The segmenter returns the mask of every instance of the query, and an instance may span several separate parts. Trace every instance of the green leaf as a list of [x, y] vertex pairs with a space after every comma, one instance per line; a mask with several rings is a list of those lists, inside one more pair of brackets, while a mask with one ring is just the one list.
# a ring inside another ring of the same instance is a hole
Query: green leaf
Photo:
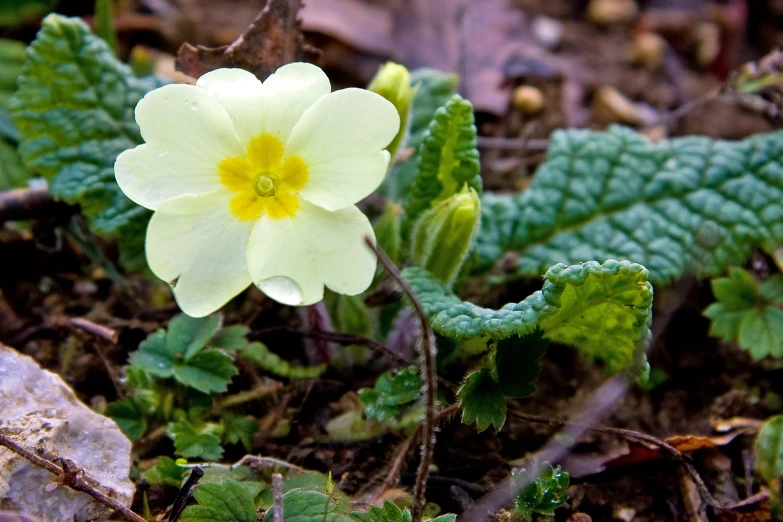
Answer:
[[370, 506], [366, 513], [353, 513], [351, 517], [360, 522], [412, 522], [411, 512], [407, 509], [403, 510], [392, 502], [386, 501], [382, 507], [374, 506]]
[[469, 425], [475, 423], [479, 432], [483, 431], [492, 425], [496, 430], [500, 430], [505, 422], [507, 407], [501, 386], [492, 378], [491, 370], [483, 368], [469, 374], [458, 392], [459, 406], [462, 412], [462, 422]]
[[[304, 473], [292, 474], [285, 477], [283, 483], [283, 494], [293, 490], [306, 491], [312, 491], [326, 493], [329, 481], [328, 476], [319, 472], [309, 471]], [[260, 503], [261, 507], [267, 509], [271, 508], [274, 502], [273, 488], [270, 485], [261, 492]], [[342, 498], [345, 494], [337, 490], [333, 493]]]
[[185, 473], [185, 468], [180, 466], [171, 458], [164, 456], [159, 459], [154, 467], [142, 473], [142, 478], [151, 484], [157, 484], [169, 486], [177, 488], [181, 486]]
[[479, 157], [476, 142], [476, 132], [472, 104], [455, 94], [443, 107], [437, 110], [420, 147], [419, 170], [405, 204], [406, 221], [403, 226], [404, 234], [408, 233], [418, 217], [428, 209], [462, 191], [466, 184], [480, 194], [482, 190]]
[[221, 416], [221, 425], [223, 429], [223, 442], [230, 444], [234, 444], [241, 442], [245, 449], [249, 452], [251, 448], [251, 440], [258, 430], [258, 425], [254, 418], [250, 416], [243, 416], [237, 415], [231, 412], [224, 412]]
[[9, 0], [0, 2], [0, 27], [5, 27], [19, 25], [33, 20], [51, 10], [56, 4], [58, 0]]
[[225, 392], [232, 379], [238, 372], [230, 356], [220, 350], [208, 349], [197, 354], [187, 361], [173, 366], [173, 376], [181, 383], [207, 394]]
[[114, 30], [113, 0], [96, 0], [95, 5], [95, 28], [96, 35], [100, 37], [107, 42], [116, 56], [119, 48], [116, 31]]
[[411, 72], [411, 84], [416, 90], [412, 104], [410, 119], [410, 131], [404, 146], [414, 148], [414, 153], [406, 160], [392, 166], [391, 170], [380, 190], [383, 195], [393, 201], [399, 202], [407, 199], [409, 191], [418, 171], [419, 149], [422, 141], [437, 110], [447, 102], [455, 92], [458, 82], [458, 77], [453, 74], [447, 74], [435, 69], [423, 68]]
[[401, 264], [404, 260], [404, 256], [402, 244], [402, 231], [401, 227], [403, 210], [401, 206], [388, 200], [383, 213], [374, 224], [375, 233], [378, 244], [395, 264]]
[[197, 354], [200, 350], [204, 348], [220, 327], [222, 320], [220, 314], [213, 314], [207, 317], [201, 318], [194, 318], [183, 314], [179, 314], [170, 321], [167, 331], [167, 341], [169, 352], [172, 353], [182, 354], [185, 360], [188, 360]]
[[486, 194], [482, 201], [482, 230], [477, 239], [478, 268], [487, 268], [509, 251], [518, 252], [517, 276], [536, 277], [556, 262], [571, 264], [590, 260], [625, 259], [646, 266], [653, 284], [664, 284], [689, 272], [705, 278], [721, 274], [728, 265], [744, 264], [753, 248], [775, 249], [783, 240], [783, 132], [764, 134], [733, 143], [702, 137], [686, 137], [653, 143], [629, 128], [613, 127], [604, 132], [581, 130], [555, 131], [546, 160], [538, 170], [529, 188], [518, 195]]
[[173, 376], [173, 367], [178, 352], [171, 353], [168, 349], [166, 331], [161, 329], [149, 334], [147, 338], [141, 342], [137, 351], [132, 353], [130, 357], [130, 364], [135, 367], [155, 376], [166, 378]]
[[[325, 520], [329, 522], [351, 522], [350, 518], [344, 513], [347, 508], [342, 502], [319, 492], [295, 489], [283, 494], [283, 509], [285, 522], [321, 522]], [[264, 522], [274, 522], [274, 507], [265, 513]]]
[[137, 399], [133, 397], [125, 397], [107, 405], [106, 414], [115, 421], [122, 432], [132, 441], [138, 440], [146, 432], [147, 424], [143, 410]]
[[370, 335], [373, 326], [369, 309], [360, 296], [351, 296], [340, 294], [332, 293], [332, 304], [330, 307], [330, 312], [338, 331], [360, 335]]
[[736, 341], [741, 348], [749, 352], [753, 358], [757, 360], [770, 355], [774, 357], [783, 357], [783, 309], [779, 308], [782, 297], [780, 291], [783, 284], [783, 275], [779, 274], [770, 278], [760, 286], [750, 273], [738, 267], [732, 267], [729, 277], [714, 279], [712, 283], [713, 293], [718, 300], [705, 310], [704, 315], [712, 320], [709, 334], [731, 342]]
[[100, 38], [92, 34], [83, 20], [51, 14], [44, 19], [41, 30], [28, 49], [28, 57], [19, 80], [19, 87], [11, 101], [11, 112], [21, 137], [19, 151], [26, 167], [48, 179], [52, 197], [80, 205], [95, 233], [118, 237], [121, 261], [130, 268], [145, 267], [143, 241], [150, 212], [130, 201], [122, 192], [115, 181], [113, 166], [118, 154], [143, 142], [134, 118], [134, 108], [143, 95], [162, 84], [157, 78], [136, 78], [128, 67], [117, 60], [108, 45]]
[[17, 150], [16, 144], [19, 139], [18, 129], [11, 119], [8, 110], [10, 99], [16, 88], [17, 79], [21, 73], [26, 55], [26, 46], [20, 42], [0, 38], [0, 190], [4, 191], [14, 188], [25, 187], [31, 174], [24, 166]]
[[220, 459], [223, 453], [223, 449], [220, 445], [220, 440], [214, 435], [210, 433], [204, 433], [197, 431], [188, 421], [183, 420], [168, 424], [167, 433], [174, 442], [177, 454], [187, 458], [201, 458], [208, 461], [215, 461]]
[[442, 335], [458, 339], [485, 337], [500, 339], [516, 334], [522, 336], [534, 332], [539, 326], [548, 340], [577, 347], [584, 354], [604, 361], [610, 371], [619, 371], [637, 363], [649, 343], [653, 292], [644, 267], [625, 261], [608, 260], [602, 264], [593, 261], [573, 266], [558, 264], [547, 271], [543, 288], [519, 303], [506, 305], [498, 310], [483, 308], [469, 302], [462, 301], [442, 283], [420, 268], [413, 267], [404, 269], [403, 275], [418, 296], [436, 332]]
[[184, 522], [256, 522], [256, 508], [251, 494], [241, 485], [235, 481], [226, 478], [222, 483], [208, 483], [200, 484], [195, 488], [194, 495], [199, 505], [189, 506], [183, 511], [180, 519]]
[[326, 364], [319, 364], [308, 367], [294, 366], [274, 353], [270, 352], [264, 344], [259, 342], [252, 342], [239, 351], [239, 355], [253, 362], [262, 369], [279, 376], [291, 379], [306, 378], [316, 378], [325, 372], [326, 368]]
[[400, 414], [403, 407], [419, 399], [421, 393], [422, 383], [419, 369], [415, 366], [410, 366], [394, 373], [390, 371], [383, 374], [377, 379], [374, 388], [363, 388], [358, 391], [359, 397], [366, 406], [365, 412], [367, 416], [382, 421], [391, 419]]
[[493, 374], [504, 396], [519, 398], [526, 397], [533, 394], [536, 388], [535, 383], [541, 373], [542, 367], [540, 361], [541, 356], [545, 353], [549, 345], [549, 341], [543, 338], [543, 332], [539, 330], [521, 337], [514, 336], [496, 341], [493, 365]]
[[209, 343], [210, 347], [219, 348], [230, 353], [238, 351], [245, 347], [249, 344], [246, 337], [250, 331], [248, 327], [244, 325], [233, 325], [220, 329], [215, 335]]
[[759, 473], [768, 483], [783, 477], [783, 415], [779, 415], [771, 417], [767, 420], [759, 432], [756, 439], [754, 447], [756, 469]]
[[[511, 482], [514, 489], [518, 489], [517, 484], [529, 483], [514, 498], [515, 507], [525, 520], [533, 520], [533, 513], [550, 516], [554, 515], [554, 511], [563, 505], [567, 500], [567, 491], [570, 481], [570, 474], [562, 470], [559, 465], [555, 470], [549, 462], [545, 462], [539, 467], [534, 465], [532, 470], [524, 469], [513, 469]], [[532, 472], [537, 472], [537, 476], [533, 476]]]
[[8, 141], [0, 137], [0, 191], [5, 191], [10, 189], [24, 187], [27, 185], [27, 181], [31, 176], [30, 172], [24, 167], [18, 154], [16, 147]]

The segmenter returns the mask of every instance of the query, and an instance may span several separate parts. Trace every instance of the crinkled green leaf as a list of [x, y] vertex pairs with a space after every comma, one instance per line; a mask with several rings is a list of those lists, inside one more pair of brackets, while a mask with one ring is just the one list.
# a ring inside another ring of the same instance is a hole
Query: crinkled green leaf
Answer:
[[4, 27], [20, 25], [33, 20], [43, 15], [52, 9], [56, 5], [58, 0], [5, 0], [0, 3], [0, 27]]
[[194, 318], [183, 314], [179, 314], [171, 320], [167, 329], [167, 343], [169, 352], [174, 353], [181, 354], [184, 359], [188, 360], [204, 348], [220, 327], [222, 320], [220, 314], [213, 314], [207, 317], [201, 318]]
[[233, 480], [226, 479], [219, 483], [204, 483], [197, 486], [194, 491], [194, 496], [199, 504], [188, 506], [182, 513], [181, 518], [182, 522], [256, 522], [256, 510], [253, 498], [246, 488]]
[[80, 205], [95, 233], [117, 237], [121, 252], [121, 261], [132, 269], [145, 266], [143, 241], [150, 212], [130, 201], [122, 192], [115, 181], [113, 166], [118, 154], [143, 142], [134, 118], [134, 108], [143, 95], [162, 84], [157, 78], [136, 78], [128, 67], [117, 60], [106, 42], [92, 34], [83, 20], [52, 14], [43, 19], [42, 28], [28, 50], [28, 57], [19, 80], [19, 87], [11, 102], [11, 112], [21, 137], [19, 150], [26, 167], [48, 179], [52, 197]]
[[306, 378], [314, 378], [323, 374], [326, 369], [326, 364], [320, 364], [307, 367], [298, 366], [294, 366], [270, 351], [263, 343], [257, 342], [252, 342], [239, 351], [240, 356], [250, 360], [262, 369], [279, 376], [291, 379]]
[[390, 200], [399, 202], [407, 199], [408, 193], [418, 170], [419, 150], [422, 141], [437, 110], [444, 105], [455, 92], [458, 82], [458, 77], [453, 74], [447, 74], [435, 69], [423, 68], [411, 72], [411, 85], [417, 89], [413, 99], [410, 117], [410, 130], [404, 145], [413, 149], [414, 153], [406, 160], [392, 166], [391, 170], [380, 190], [382, 194]]
[[489, 267], [508, 251], [518, 252], [517, 274], [535, 278], [554, 263], [573, 264], [589, 260], [624, 259], [646, 266], [653, 284], [663, 284], [688, 272], [704, 278], [721, 274], [728, 265], [744, 263], [753, 248], [774, 249], [783, 241], [783, 132], [764, 134], [735, 142], [715, 140], [704, 137], [686, 137], [653, 143], [629, 128], [613, 127], [606, 132], [571, 130], [554, 132], [546, 161], [538, 170], [529, 188], [518, 195], [486, 194], [482, 201], [482, 229], [476, 242], [480, 269]]
[[156, 484], [165, 485], [177, 488], [181, 486], [185, 473], [185, 468], [180, 466], [171, 458], [164, 456], [158, 460], [155, 466], [142, 473], [142, 478], [151, 484]]
[[363, 388], [358, 391], [359, 397], [366, 406], [365, 412], [368, 417], [375, 418], [381, 421], [391, 419], [400, 414], [403, 407], [419, 399], [421, 393], [422, 383], [419, 369], [414, 365], [395, 372], [390, 371], [382, 374], [377, 380], [374, 388]]
[[729, 277], [712, 280], [712, 289], [717, 301], [705, 310], [704, 315], [711, 319], [710, 334], [730, 342], [736, 341], [741, 348], [749, 352], [754, 359], [760, 359], [767, 356], [783, 357], [783, 311], [780, 307], [783, 297], [780, 293], [783, 277], [779, 274], [759, 285], [750, 273], [740, 267], [731, 267]]
[[492, 372], [504, 396], [519, 398], [526, 397], [534, 393], [536, 388], [535, 384], [542, 370], [540, 359], [549, 346], [549, 341], [543, 338], [543, 331], [537, 330], [522, 337], [514, 336], [496, 341], [495, 345]]
[[547, 339], [576, 347], [589, 356], [604, 361], [610, 371], [618, 371], [628, 367], [640, 357], [649, 342], [653, 291], [647, 279], [648, 273], [643, 266], [625, 261], [608, 260], [602, 264], [593, 261], [573, 266], [558, 264], [547, 271], [543, 288], [519, 303], [510, 303], [498, 310], [488, 309], [460, 300], [442, 283], [420, 268], [413, 267], [404, 269], [403, 275], [417, 294], [436, 332], [448, 337], [463, 339], [488, 336], [499, 340], [515, 334], [522, 336], [533, 332], [539, 326]]
[[221, 416], [221, 425], [223, 429], [223, 442], [230, 444], [235, 444], [241, 442], [246, 450], [249, 452], [251, 448], [251, 440], [258, 430], [258, 424], [253, 417], [237, 415], [231, 412], [224, 412]]
[[232, 326], [221, 328], [209, 342], [210, 347], [219, 348], [229, 353], [236, 352], [248, 345], [249, 343], [246, 337], [250, 330], [246, 325], [232, 325]]
[[512, 487], [518, 490], [517, 484], [529, 483], [514, 498], [515, 507], [525, 520], [532, 521], [534, 513], [550, 516], [567, 501], [567, 491], [570, 481], [570, 474], [561, 470], [560, 466], [554, 469], [549, 462], [544, 462], [540, 467], [534, 466], [534, 472], [538, 472], [536, 477], [532, 475], [532, 471], [524, 468], [512, 470]]
[[136, 398], [132, 397], [125, 397], [107, 405], [106, 414], [115, 421], [120, 429], [130, 440], [134, 441], [140, 438], [145, 432], [147, 428], [147, 423], [145, 418], [143, 409]]
[[458, 392], [459, 406], [462, 412], [462, 422], [466, 424], [475, 424], [479, 432], [483, 431], [491, 425], [497, 430], [501, 429], [505, 421], [507, 408], [503, 392], [500, 386], [493, 378], [490, 369], [482, 368], [469, 374]]
[[758, 434], [754, 445], [755, 461], [756, 468], [761, 476], [768, 482], [775, 480], [779, 480], [783, 475], [783, 415], [778, 415], [767, 419], [767, 420]]
[[482, 190], [479, 155], [476, 143], [476, 132], [472, 104], [455, 94], [443, 107], [437, 110], [419, 149], [419, 169], [408, 197], [405, 201], [405, 223], [402, 230], [407, 233], [420, 215], [438, 203], [460, 192], [466, 185], [480, 194]]
[[200, 458], [209, 461], [215, 461], [220, 459], [223, 453], [223, 449], [220, 445], [220, 439], [211, 433], [197, 431], [189, 422], [182, 420], [168, 424], [167, 432], [170, 438], [174, 441], [176, 452], [180, 456], [188, 458]]
[[[321, 522], [325, 520], [331, 522], [352, 522], [346, 514], [349, 505], [343, 501], [330, 497], [323, 493], [298, 489], [294, 489], [283, 494], [283, 509], [285, 522]], [[265, 513], [264, 522], [274, 522], [274, 510], [274, 506]]]
[[[308, 471], [303, 473], [290, 474], [284, 477], [283, 484], [283, 494], [293, 490], [304, 491], [312, 491], [322, 493], [326, 493], [329, 482], [329, 477], [323, 473], [312, 471]], [[261, 507], [265, 509], [271, 508], [274, 502], [274, 496], [273, 487], [270, 485], [262, 491], [259, 501]], [[346, 495], [338, 489], [334, 489], [333, 495], [342, 499], [347, 499]]]

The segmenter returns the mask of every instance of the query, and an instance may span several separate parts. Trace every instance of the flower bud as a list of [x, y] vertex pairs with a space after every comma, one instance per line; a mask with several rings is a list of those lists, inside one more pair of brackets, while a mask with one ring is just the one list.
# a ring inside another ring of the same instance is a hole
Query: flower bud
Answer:
[[414, 264], [424, 268], [449, 285], [453, 283], [470, 251], [480, 225], [480, 201], [476, 190], [465, 186], [462, 191], [441, 202], [423, 214], [414, 227], [412, 243], [412, 257]]
[[389, 152], [393, 161], [398, 150], [408, 132], [409, 126], [409, 118], [412, 100], [416, 92], [411, 86], [409, 70], [402, 65], [392, 62], [388, 62], [381, 66], [373, 79], [368, 86], [368, 90], [372, 91], [382, 96], [392, 103], [397, 110], [400, 118], [400, 128], [396, 136], [386, 148]]

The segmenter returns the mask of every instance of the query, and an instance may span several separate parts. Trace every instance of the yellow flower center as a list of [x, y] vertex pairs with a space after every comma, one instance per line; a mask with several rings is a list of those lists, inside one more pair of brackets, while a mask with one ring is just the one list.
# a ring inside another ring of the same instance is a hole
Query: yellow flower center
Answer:
[[222, 161], [218, 167], [221, 183], [236, 194], [232, 199], [230, 205], [232, 213], [242, 220], [256, 220], [265, 214], [274, 219], [281, 219], [295, 215], [299, 207], [299, 201], [295, 192], [302, 188], [308, 180], [308, 169], [304, 161], [298, 156], [285, 156], [283, 146], [279, 139], [269, 134], [262, 134], [250, 142], [246, 156], [229, 158]]

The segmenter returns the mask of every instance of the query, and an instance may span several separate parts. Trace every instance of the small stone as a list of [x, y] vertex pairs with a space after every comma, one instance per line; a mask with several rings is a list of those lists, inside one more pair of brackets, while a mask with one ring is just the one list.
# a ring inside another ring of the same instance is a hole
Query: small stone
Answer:
[[629, 51], [629, 59], [631, 63], [651, 69], [657, 69], [662, 65], [664, 58], [664, 54], [668, 45], [665, 39], [657, 33], [651, 32], [642, 32], [634, 38]]
[[512, 105], [526, 115], [533, 115], [539, 112], [543, 109], [545, 101], [542, 92], [536, 87], [523, 85], [516, 88], [513, 93], [512, 98]]
[[634, 519], [636, 515], [636, 511], [634, 508], [626, 506], [616, 506], [613, 511], [613, 519], [623, 522], [630, 522]]
[[536, 16], [531, 23], [531, 30], [538, 43], [547, 49], [552, 50], [558, 47], [562, 41], [564, 34], [564, 27], [562, 22], [554, 18], [545, 16]]
[[592, 105], [592, 111], [596, 118], [603, 123], [618, 123], [631, 126], [650, 125], [654, 123], [658, 118], [656, 111], [650, 106], [640, 103], [634, 103], [613, 87], [609, 86], [602, 86], [595, 93]]
[[638, 6], [634, 0], [591, 0], [587, 8], [587, 17], [593, 23], [600, 26], [606, 26], [629, 23], [635, 18], [638, 12]]
[[[131, 463], [131, 444], [113, 421], [94, 412], [78, 400], [73, 392], [59, 376], [40, 368], [34, 360], [4, 345], [0, 345], [0, 433], [47, 459], [64, 458], [104, 488], [109, 496], [129, 507], [136, 487], [129, 478]], [[39, 517], [49, 522], [72, 522], [106, 518], [112, 511], [88, 495], [63, 486], [48, 488], [55, 477], [52, 473], [38, 467], [5, 447], [0, 447], [0, 509], [22, 512], [29, 516]]]

